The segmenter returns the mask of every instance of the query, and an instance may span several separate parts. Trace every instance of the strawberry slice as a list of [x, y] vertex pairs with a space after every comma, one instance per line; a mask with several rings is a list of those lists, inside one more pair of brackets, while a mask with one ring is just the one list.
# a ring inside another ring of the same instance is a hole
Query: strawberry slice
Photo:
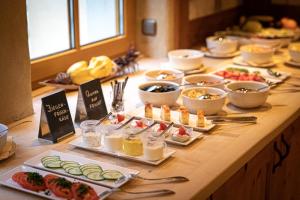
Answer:
[[178, 130], [178, 134], [181, 135], [186, 135], [187, 134], [185, 129], [182, 125]]
[[136, 122], [136, 127], [143, 128], [144, 126], [143, 122], [138, 120], [134, 122]]
[[160, 125], [158, 131], [164, 131], [167, 127], [167, 125], [161, 122], [160, 121]]
[[125, 116], [120, 114], [117, 114], [117, 119], [118, 123], [122, 122], [125, 118]]

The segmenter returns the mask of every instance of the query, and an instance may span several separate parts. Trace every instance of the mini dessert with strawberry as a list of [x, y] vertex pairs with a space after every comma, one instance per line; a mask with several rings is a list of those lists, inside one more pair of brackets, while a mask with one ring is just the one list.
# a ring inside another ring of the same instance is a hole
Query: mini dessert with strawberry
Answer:
[[147, 125], [141, 120], [137, 120], [133, 121], [132, 127], [133, 126], [135, 128], [142, 128], [143, 129], [147, 127]]
[[171, 135], [172, 140], [183, 143], [187, 141], [191, 138], [191, 136], [189, 132], [191, 132], [188, 129], [183, 126], [180, 126], [173, 134], [172, 132], [172, 137]]
[[111, 120], [110, 119], [111, 124], [118, 124], [122, 123], [125, 119], [125, 115], [121, 114], [116, 114], [116, 116], [115, 114]]
[[[159, 126], [156, 130], [157, 134], [160, 135], [163, 131], [167, 129], [168, 125], [162, 122], [160, 122]], [[166, 133], [164, 133], [165, 137], [168, 137], [169, 135], [169, 131], [166, 131]]]

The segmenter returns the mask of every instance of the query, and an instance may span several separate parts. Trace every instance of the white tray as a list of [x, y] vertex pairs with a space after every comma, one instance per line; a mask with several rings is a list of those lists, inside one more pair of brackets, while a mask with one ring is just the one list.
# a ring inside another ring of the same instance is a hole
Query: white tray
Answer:
[[161, 160], [153, 161], [146, 160], [143, 156], [130, 156], [120, 151], [119, 152], [115, 152], [109, 151], [103, 147], [102, 146], [98, 147], [91, 147], [87, 146], [82, 142], [82, 138], [80, 136], [69, 143], [71, 145], [80, 148], [98, 153], [105, 154], [117, 157], [124, 159], [135, 161], [147, 164], [154, 165], [158, 165], [162, 163], [162, 162], [166, 160], [174, 154], [176, 152], [173, 150], [167, 149], [164, 153], [163, 157]]
[[[49, 192], [48, 196], [44, 191], [37, 192], [29, 190], [26, 189], [22, 187], [17, 183], [12, 180], [12, 177], [15, 173], [23, 171], [26, 172], [37, 172], [43, 176], [44, 176], [51, 173], [37, 169], [27, 166], [19, 166], [5, 173], [0, 176], [0, 184], [4, 186], [28, 193], [38, 196], [48, 199], [57, 200], [62, 200], [65, 198], [61, 198], [56, 196], [48, 190]], [[100, 195], [105, 192], [105, 193], [108, 193], [100, 198], [104, 199], [111, 193], [107, 191], [109, 191], [112, 189], [105, 187], [89, 183], [88, 183], [96, 192], [99, 196]], [[73, 182], [78, 180], [71, 178], [69, 178], [64, 176], [62, 176], [68, 180]], [[80, 181], [83, 182], [84, 184], [84, 181]]]
[[[29, 160], [27, 160], [24, 164], [32, 167], [44, 170], [58, 174], [71, 177], [88, 182], [95, 184], [104, 186], [112, 188], [116, 188], [121, 186], [127, 182], [130, 178], [132, 174], [135, 175], [139, 173], [139, 171], [134, 170], [103, 162], [90, 159], [84, 157], [52, 150], [51, 150], [44, 153], [38, 155]], [[97, 181], [91, 180], [82, 175], [83, 176], [77, 176], [66, 173], [64, 169], [53, 169], [44, 167], [41, 162], [41, 158], [45, 157], [46, 156], [52, 156], [55, 155], [60, 156], [61, 161], [62, 160], [71, 161], [75, 161], [81, 164], [85, 164], [94, 163], [100, 165], [103, 169], [104, 170], [117, 170], [121, 172], [124, 176], [129, 177], [124, 179], [122, 180], [124, 181], [111, 181], [107, 180]]]
[[189, 145], [198, 139], [202, 139], [204, 137], [202, 133], [200, 132], [192, 131], [191, 136], [191, 137], [188, 141], [184, 142], [182, 142], [174, 141], [171, 137], [171, 133], [165, 140], [166, 142], [170, 144], [178, 145], [183, 146], [187, 146]]
[[[194, 131], [199, 132], [203, 132], [210, 131], [214, 126], [215, 128], [215, 124], [213, 124], [211, 120], [209, 120], [205, 119], [205, 126], [203, 127], [198, 127], [196, 126], [197, 120], [197, 116], [193, 114], [189, 114], [190, 118], [189, 119], [189, 124], [184, 126], [193, 128]], [[146, 118], [144, 116], [144, 106], [142, 106], [128, 113], [129, 115], [138, 117], [142, 118]], [[175, 126], [183, 125], [179, 122], [179, 112], [175, 110], [171, 110], [171, 122], [174, 122]], [[160, 122], [171, 123], [160, 119], [160, 108], [157, 108], [153, 107], [153, 120]]]

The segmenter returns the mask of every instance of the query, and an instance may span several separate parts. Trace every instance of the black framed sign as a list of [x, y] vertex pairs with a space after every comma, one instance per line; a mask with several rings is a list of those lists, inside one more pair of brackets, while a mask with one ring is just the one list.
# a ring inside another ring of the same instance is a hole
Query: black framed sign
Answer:
[[80, 84], [78, 95], [76, 111], [75, 118], [75, 122], [78, 123], [88, 119], [92, 119], [97, 120], [107, 115], [107, 110], [99, 78], [94, 80], [90, 81], [81, 85]]
[[62, 91], [55, 93], [43, 98], [42, 99], [41, 113], [39, 131], [39, 138], [49, 140], [54, 143], [58, 142], [64, 138], [69, 136], [75, 134], [74, 126], [73, 123], [68, 104], [66, 97], [65, 91]]

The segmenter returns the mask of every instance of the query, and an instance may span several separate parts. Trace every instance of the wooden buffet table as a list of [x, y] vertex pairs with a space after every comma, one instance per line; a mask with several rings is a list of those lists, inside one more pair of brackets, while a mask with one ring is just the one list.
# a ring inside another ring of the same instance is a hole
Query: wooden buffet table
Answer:
[[[258, 123], [254, 125], [233, 124], [227, 125], [221, 125], [206, 134], [204, 138], [186, 147], [169, 146], [176, 151], [175, 156], [158, 166], [151, 166], [78, 149], [72, 147], [67, 144], [76, 136], [67, 139], [57, 144], [42, 144], [37, 140], [41, 105], [40, 98], [53, 92], [53, 88], [45, 87], [32, 92], [34, 97], [33, 103], [35, 114], [25, 119], [9, 125], [11, 129], [8, 134], [13, 137], [17, 145], [16, 155], [0, 163], [0, 170], [1, 174], [21, 164], [28, 159], [47, 150], [54, 149], [80, 155], [94, 159], [134, 169], [141, 171], [141, 175], [145, 177], [159, 177], [180, 175], [188, 177], [191, 181], [182, 183], [149, 184], [150, 182], [134, 180], [127, 184], [124, 189], [138, 191], [157, 189], [170, 189], [176, 191], [175, 195], [161, 197], [161, 199], [176, 199], [180, 200], [189, 199], [239, 199], [237, 195], [247, 195], [248, 199], [266, 199], [272, 197], [264, 191], [272, 190], [272, 183], [266, 186], [263, 182], [271, 182], [261, 178], [257, 179], [257, 169], [263, 169], [259, 175], [265, 177], [267, 173], [273, 173], [269, 176], [274, 176], [274, 173], [266, 171], [262, 163], [269, 159], [269, 164], [275, 161], [277, 156], [272, 157], [273, 153], [273, 144], [279, 136], [298, 119], [299, 125], [300, 107], [300, 93], [276, 94], [270, 95], [265, 106], [256, 109], [244, 110], [235, 108], [227, 103], [223, 111], [230, 115], [237, 115], [241, 113], [258, 116]], [[141, 71], [131, 76], [125, 94], [126, 104], [126, 110], [132, 110], [142, 105], [139, 100], [136, 88], [138, 83], [144, 81]], [[37, 197], [0, 186], [0, 195], [8, 199], [38, 199]], [[230, 63], [231, 59], [218, 60], [205, 58], [204, 62], [210, 71]], [[157, 67], [167, 60], [156, 60], [144, 58], [140, 63], [141, 69]], [[77, 92], [69, 92], [67, 96], [73, 119], [75, 112]], [[281, 63], [275, 68], [300, 76], [300, 68], [289, 67]], [[131, 199], [137, 197], [124, 193], [115, 193], [108, 199]], [[109, 105], [110, 88], [109, 83], [102, 85], [107, 104]], [[293, 131], [297, 136], [295, 140], [300, 147], [299, 126]], [[247, 175], [245, 171], [253, 169], [254, 174]], [[14, 127], [22, 121], [31, 121]], [[295, 149], [292, 145], [291, 152]], [[300, 79], [294, 82], [300, 83]], [[243, 181], [249, 181], [248, 185]], [[255, 183], [256, 179], [261, 182]], [[285, 51], [283, 57], [287, 56]]]

